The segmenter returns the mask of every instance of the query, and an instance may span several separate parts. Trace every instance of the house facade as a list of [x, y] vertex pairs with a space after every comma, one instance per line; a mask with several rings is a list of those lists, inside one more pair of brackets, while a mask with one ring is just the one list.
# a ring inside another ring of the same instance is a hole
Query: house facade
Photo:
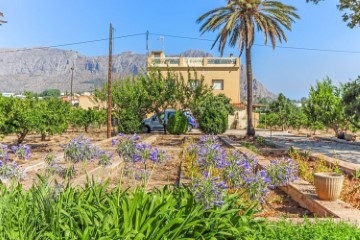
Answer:
[[147, 60], [147, 70], [155, 69], [159, 70], [165, 76], [169, 70], [182, 74], [185, 80], [188, 81], [188, 71], [197, 73], [198, 78], [203, 77], [205, 82], [208, 86], [212, 86], [214, 94], [218, 94], [222, 93], [231, 99], [231, 103], [235, 104], [240, 103], [240, 59], [236, 57], [181, 57], [166, 57], [163, 51], [152, 51]]

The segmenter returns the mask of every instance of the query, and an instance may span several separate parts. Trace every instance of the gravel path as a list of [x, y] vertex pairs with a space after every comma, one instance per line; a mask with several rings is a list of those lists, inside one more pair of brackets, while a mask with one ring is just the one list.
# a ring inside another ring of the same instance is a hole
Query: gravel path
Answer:
[[[360, 145], [355, 145], [339, 142], [330, 141], [324, 140], [314, 139], [303, 136], [299, 136], [290, 134], [286, 132], [273, 132], [271, 138], [268, 131], [257, 131], [256, 134], [263, 137], [268, 140], [270, 140], [277, 144], [281, 145], [284, 147], [288, 147], [292, 146], [300, 148], [304, 150], [308, 150], [314, 153], [317, 152], [325, 155], [331, 157], [355, 164], [360, 164]], [[229, 130], [225, 133], [228, 134], [245, 135], [245, 131], [241, 130]]]

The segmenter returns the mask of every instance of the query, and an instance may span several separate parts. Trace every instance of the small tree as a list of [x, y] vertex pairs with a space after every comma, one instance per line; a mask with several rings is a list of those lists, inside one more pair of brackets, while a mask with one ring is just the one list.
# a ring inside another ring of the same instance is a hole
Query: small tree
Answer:
[[63, 133], [67, 130], [70, 110], [70, 105], [61, 101], [60, 99], [54, 98], [42, 100], [37, 100], [35, 105], [34, 114], [35, 112], [36, 122], [35, 131], [41, 134], [41, 141], [45, 141], [47, 135], [51, 135]]
[[6, 113], [5, 120], [3, 126], [3, 132], [7, 134], [14, 133], [17, 135], [17, 143], [20, 144], [23, 142], [27, 134], [33, 130], [34, 130], [37, 124], [36, 120], [37, 118], [36, 113], [33, 109], [35, 108], [35, 100], [27, 98], [25, 99], [14, 98], [10, 98], [9, 101], [6, 101], [6, 105], [3, 107]]
[[272, 137], [272, 128], [275, 126], [279, 126], [279, 116], [275, 113], [273, 112], [267, 115], [267, 125], [269, 126], [270, 132], [270, 137]]
[[208, 94], [199, 103], [194, 110], [194, 115], [199, 121], [199, 126], [201, 130], [205, 133], [210, 134], [215, 134], [224, 133], [228, 127], [228, 114], [234, 114], [234, 109], [230, 103], [230, 99], [225, 96], [226, 95], [220, 94], [218, 95]]
[[45, 97], [60, 97], [61, 93], [59, 89], [47, 89], [43, 91], [40, 95], [40, 96]]
[[355, 80], [351, 82], [346, 83], [343, 87], [343, 94], [342, 101], [345, 106], [345, 114], [347, 118], [350, 122], [355, 128], [360, 129], [360, 76], [357, 76], [359, 77]]
[[292, 117], [294, 110], [295, 107], [290, 100], [291, 99], [286, 98], [282, 93], [280, 93], [276, 101], [272, 102], [270, 105], [270, 110], [278, 115], [278, 123], [280, 127], [281, 125], [282, 131], [289, 126], [291, 117]]
[[337, 136], [341, 127], [345, 124], [345, 120], [344, 107], [342, 101], [340, 89], [332, 85], [332, 80], [328, 77], [321, 82], [318, 81], [314, 87], [312, 86], [310, 90], [309, 97], [305, 106], [304, 110], [311, 124], [317, 124], [313, 126], [317, 126], [319, 122], [320, 123], [327, 127], [332, 128]]

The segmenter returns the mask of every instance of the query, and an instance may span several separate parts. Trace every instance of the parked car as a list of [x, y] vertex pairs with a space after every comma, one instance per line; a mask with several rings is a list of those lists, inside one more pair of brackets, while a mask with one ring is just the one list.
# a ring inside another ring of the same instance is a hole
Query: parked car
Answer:
[[[163, 130], [164, 128], [163, 124], [161, 124], [157, 115], [156, 113], [149, 118], [143, 120], [143, 132], [145, 132], [149, 133], [152, 131], [159, 130]], [[188, 118], [188, 131], [189, 133], [192, 129], [197, 127], [197, 124], [195, 119], [190, 111], [183, 111], [184, 115]], [[176, 110], [172, 109], [168, 109], [161, 113], [160, 112], [160, 117], [166, 124], [170, 118], [175, 114]]]

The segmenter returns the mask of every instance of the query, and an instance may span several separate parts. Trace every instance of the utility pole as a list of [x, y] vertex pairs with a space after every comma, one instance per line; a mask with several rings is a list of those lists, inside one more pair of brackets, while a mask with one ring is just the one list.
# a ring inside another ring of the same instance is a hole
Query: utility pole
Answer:
[[70, 96], [70, 101], [72, 106], [73, 104], [73, 79], [74, 65], [71, 67], [72, 74], [71, 77], [71, 85]]
[[113, 28], [111, 23], [110, 23], [109, 50], [109, 56], [108, 75], [108, 95], [107, 108], [108, 106], [107, 113], [107, 138], [110, 138], [111, 136], [111, 121], [112, 103], [112, 34]]

